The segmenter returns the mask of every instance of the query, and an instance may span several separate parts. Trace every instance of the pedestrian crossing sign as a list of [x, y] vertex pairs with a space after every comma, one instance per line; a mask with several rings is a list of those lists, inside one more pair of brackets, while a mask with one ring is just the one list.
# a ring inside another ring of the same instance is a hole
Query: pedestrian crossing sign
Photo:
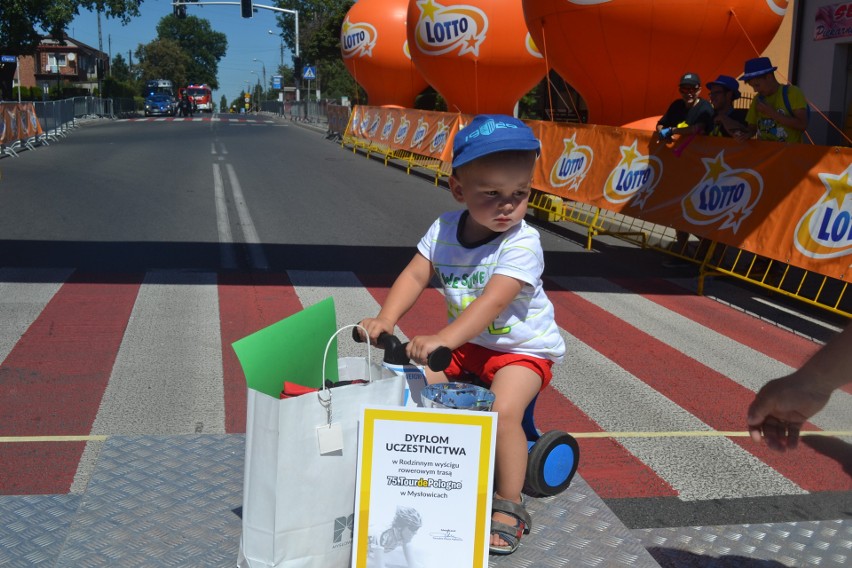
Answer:
[[306, 80], [316, 80], [316, 67], [312, 66], [306, 66], [303, 70], [302, 78]]

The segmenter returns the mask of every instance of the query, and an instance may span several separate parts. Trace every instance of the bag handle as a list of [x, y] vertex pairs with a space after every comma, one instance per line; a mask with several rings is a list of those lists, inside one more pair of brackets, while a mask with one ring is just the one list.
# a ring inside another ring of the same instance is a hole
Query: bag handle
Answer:
[[[332, 396], [332, 392], [328, 387], [326, 379], [326, 367], [328, 352], [336, 337], [342, 332], [349, 329], [359, 328], [364, 331], [366, 337], [368, 334], [367, 330], [359, 324], [350, 324], [342, 327], [335, 332], [328, 341], [324, 353], [322, 371], [322, 386], [317, 392], [318, 399], [321, 405], [326, 408], [328, 419], [328, 425], [331, 426], [332, 420], [331, 400]], [[372, 382], [372, 373], [371, 350], [368, 342], [366, 343], [368, 379], [368, 382]]]

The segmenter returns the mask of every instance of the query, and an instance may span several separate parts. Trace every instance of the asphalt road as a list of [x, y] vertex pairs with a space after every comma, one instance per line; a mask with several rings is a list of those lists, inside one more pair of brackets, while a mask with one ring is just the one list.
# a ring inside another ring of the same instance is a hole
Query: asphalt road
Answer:
[[[0, 436], [134, 433], [241, 432], [239, 373], [228, 366], [227, 344], [266, 322], [332, 294], [341, 325], [374, 314], [393, 277], [410, 259], [416, 243], [437, 215], [458, 206], [444, 189], [425, 178], [340, 147], [316, 130], [261, 117], [239, 122], [226, 116], [221, 121], [91, 121], [63, 141], [0, 162], [0, 385], [5, 385]], [[797, 366], [845, 322], [824, 313], [729, 282], [710, 281], [707, 297], [696, 297], [694, 274], [661, 268], [662, 256], [607, 237], [597, 238], [594, 251], [585, 251], [582, 230], [569, 224], [538, 224], [547, 257], [546, 275], [570, 356], [541, 402], [539, 425], [577, 432], [633, 432], [637, 435], [582, 439], [581, 474], [630, 528], [848, 518], [852, 509], [852, 437], [811, 437], [797, 457], [774, 455], [739, 437], [688, 437], [683, 432], [742, 430], [748, 396], [764, 382]], [[40, 485], [24, 473], [35, 458], [3, 448], [0, 494], [78, 492], [97, 455], [97, 441], [55, 460], [68, 467]], [[37, 398], [39, 378], [59, 384], [74, 359], [100, 359], [77, 402], [52, 407]], [[841, 392], [815, 424], [823, 430], [852, 431], [850, 392]], [[418, 333], [444, 318], [439, 298], [428, 297], [425, 306], [400, 327], [404, 336]], [[233, 329], [228, 327], [244, 305], [259, 313]], [[104, 348], [101, 355], [80, 356], [94, 345]], [[671, 432], [665, 437], [648, 436], [651, 431]]]

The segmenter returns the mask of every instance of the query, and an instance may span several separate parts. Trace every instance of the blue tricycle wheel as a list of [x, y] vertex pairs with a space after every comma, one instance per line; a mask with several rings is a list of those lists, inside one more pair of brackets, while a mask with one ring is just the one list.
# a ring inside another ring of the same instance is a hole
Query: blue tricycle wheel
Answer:
[[542, 497], [557, 495], [567, 488], [576, 472], [579, 461], [579, 447], [575, 439], [570, 435], [562, 431], [555, 430], [544, 433], [531, 447], [529, 453], [525, 486], [524, 491], [527, 495]]

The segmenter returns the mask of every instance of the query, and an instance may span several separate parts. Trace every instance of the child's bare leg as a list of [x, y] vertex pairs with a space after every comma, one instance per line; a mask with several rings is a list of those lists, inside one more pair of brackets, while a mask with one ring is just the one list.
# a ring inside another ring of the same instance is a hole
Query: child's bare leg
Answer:
[[444, 383], [449, 382], [447, 377], [444, 372], [437, 372], [433, 371], [427, 367], [424, 367], [424, 373], [426, 378], [427, 384]]
[[[521, 503], [521, 493], [525, 479], [528, 455], [527, 439], [522, 427], [522, 421], [526, 408], [541, 388], [541, 377], [534, 371], [526, 367], [510, 365], [500, 370], [495, 376], [491, 389], [497, 395], [492, 409], [498, 413], [498, 424], [496, 438], [495, 473], [495, 491], [498, 497], [517, 503]], [[512, 526], [518, 522], [516, 518], [498, 512], [493, 515], [492, 520]], [[491, 535], [491, 545], [502, 546], [507, 544], [499, 535]]]

